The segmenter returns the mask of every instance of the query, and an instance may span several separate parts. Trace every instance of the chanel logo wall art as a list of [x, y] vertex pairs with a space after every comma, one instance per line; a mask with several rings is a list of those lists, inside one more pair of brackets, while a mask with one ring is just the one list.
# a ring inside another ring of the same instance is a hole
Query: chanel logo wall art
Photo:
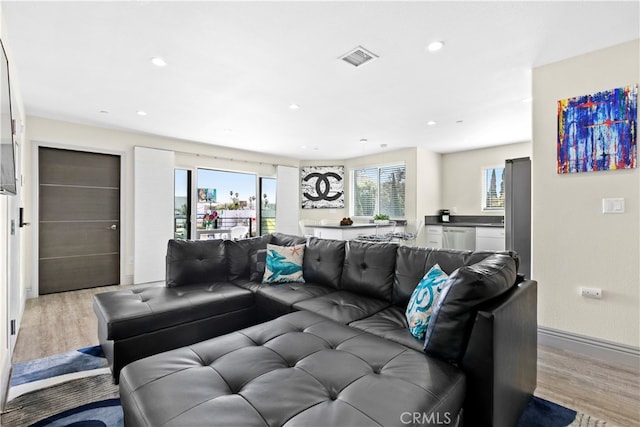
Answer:
[[344, 166], [306, 166], [301, 168], [301, 197], [303, 209], [330, 208], [344, 208]]

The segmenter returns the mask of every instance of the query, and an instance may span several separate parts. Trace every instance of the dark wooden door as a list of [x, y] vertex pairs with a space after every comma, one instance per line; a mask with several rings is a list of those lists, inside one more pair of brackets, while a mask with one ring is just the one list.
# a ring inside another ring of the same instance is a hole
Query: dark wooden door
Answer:
[[39, 151], [39, 293], [44, 294], [116, 284], [120, 283], [120, 156], [41, 147]]

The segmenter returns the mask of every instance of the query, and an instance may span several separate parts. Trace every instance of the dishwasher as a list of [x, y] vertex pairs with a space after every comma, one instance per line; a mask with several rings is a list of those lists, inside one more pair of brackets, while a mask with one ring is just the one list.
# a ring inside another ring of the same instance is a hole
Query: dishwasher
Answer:
[[475, 227], [453, 226], [443, 226], [443, 249], [475, 250], [475, 237], [476, 232]]

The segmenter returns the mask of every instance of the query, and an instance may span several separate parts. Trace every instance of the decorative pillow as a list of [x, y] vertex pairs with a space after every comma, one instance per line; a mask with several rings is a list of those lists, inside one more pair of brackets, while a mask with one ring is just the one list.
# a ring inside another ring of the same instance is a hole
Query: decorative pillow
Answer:
[[452, 273], [449, 277], [447, 285], [442, 291], [435, 303], [425, 336], [424, 351], [446, 360], [460, 361], [464, 355], [479, 306], [488, 301], [504, 293], [516, 283], [517, 275], [517, 262], [512, 256], [502, 253], [495, 253], [475, 264], [461, 267]]
[[267, 283], [300, 282], [304, 282], [302, 265], [305, 246], [304, 244], [292, 246], [280, 246], [267, 244], [267, 250], [264, 275], [262, 282]]
[[260, 249], [251, 252], [251, 258], [250, 269], [251, 273], [250, 276], [250, 280], [260, 282], [264, 276], [267, 250], [265, 249]]
[[449, 276], [436, 264], [427, 272], [418, 284], [411, 296], [406, 311], [406, 316], [410, 331], [413, 336], [419, 339], [423, 339], [431, 316], [434, 305], [444, 285]]

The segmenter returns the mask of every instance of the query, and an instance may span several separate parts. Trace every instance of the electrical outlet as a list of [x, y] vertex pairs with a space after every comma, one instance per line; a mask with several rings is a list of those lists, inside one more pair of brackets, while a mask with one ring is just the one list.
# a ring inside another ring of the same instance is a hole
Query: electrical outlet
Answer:
[[581, 296], [589, 298], [601, 299], [602, 297], [602, 289], [598, 288], [590, 288], [582, 287], [581, 290]]

